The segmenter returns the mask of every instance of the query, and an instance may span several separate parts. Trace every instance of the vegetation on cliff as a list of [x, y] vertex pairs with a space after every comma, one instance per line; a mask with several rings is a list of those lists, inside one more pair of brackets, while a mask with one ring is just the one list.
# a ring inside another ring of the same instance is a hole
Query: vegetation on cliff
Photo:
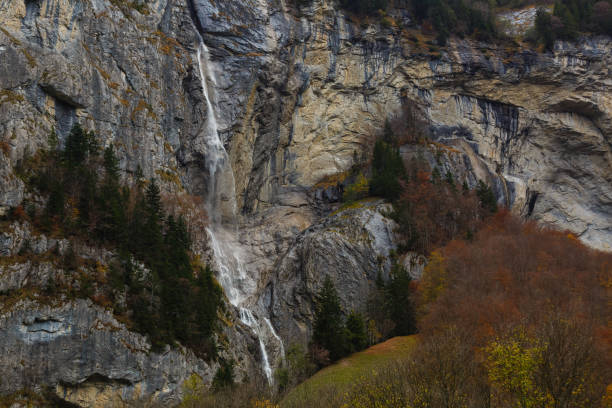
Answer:
[[362, 350], [368, 346], [368, 338], [364, 319], [360, 313], [352, 311], [345, 319], [335, 287], [331, 279], [327, 277], [318, 296], [318, 301], [313, 325], [312, 352], [316, 364], [324, 366], [345, 356]]
[[[386, 0], [339, 0], [340, 7], [360, 18], [380, 15], [383, 25], [391, 26], [386, 12], [388, 8], [397, 7], [410, 9], [415, 21], [423, 31], [435, 34], [438, 45], [445, 45], [451, 34], [462, 38], [468, 36], [484, 41], [490, 41], [505, 38], [497, 17], [497, 9], [502, 8], [517, 8], [529, 6], [548, 6], [554, 2], [552, 15], [545, 7], [538, 10], [535, 28], [527, 35], [527, 39], [544, 44], [546, 48], [551, 48], [555, 39], [575, 39], [581, 33], [607, 34], [612, 36], [612, 3], [608, 0], [493, 0], [476, 2], [463, 0], [402, 0], [393, 2]], [[313, 0], [295, 0], [297, 5], [309, 5]]]
[[[55, 282], [51, 282], [47, 290], [49, 296], [65, 294], [75, 297], [90, 298], [103, 306], [112, 308], [115, 314], [135, 330], [148, 336], [155, 348], [178, 341], [203, 355], [214, 356], [216, 351], [212, 336], [218, 324], [217, 312], [221, 306], [222, 290], [216, 282], [210, 269], [199, 264], [190, 254], [191, 242], [189, 230], [185, 220], [181, 215], [166, 212], [162, 204], [159, 188], [154, 180], [146, 182], [139, 173], [131, 185], [121, 182], [119, 164], [112, 145], [101, 151], [95, 135], [84, 130], [77, 124], [71, 129], [62, 149], [54, 132], [50, 138], [49, 149], [24, 160], [20, 165], [18, 171], [34, 193], [45, 197], [43, 206], [31, 201], [13, 211], [13, 216], [28, 221], [40, 232], [57, 237], [64, 237], [113, 250], [116, 255], [109, 265], [98, 265], [98, 275], [85, 272], [79, 288], [61, 287]], [[61, 268], [76, 273], [83, 269], [86, 262], [72, 247], [63, 257]]]
[[[353, 172], [359, 172], [354, 182], [345, 188], [344, 200], [349, 202], [370, 195], [384, 198], [394, 204], [394, 210], [391, 216], [399, 224], [398, 233], [401, 239], [399, 252], [414, 251], [426, 254], [456, 237], [471, 237], [485, 217], [497, 211], [497, 199], [489, 186], [480, 180], [475, 189], [469, 189], [465, 180], [457, 180], [450, 170], [442, 174], [437, 166], [432, 167], [423, 157], [414, 157], [405, 163], [400, 154], [400, 146], [408, 144], [422, 146], [428, 146], [426, 125], [415, 110], [406, 105], [400, 115], [385, 124], [382, 134], [375, 142], [372, 153], [371, 170], [361, 168], [370, 164], [357, 165]], [[367, 181], [362, 173], [371, 173], [372, 177]]]
[[548, 49], [552, 48], [555, 39], [575, 40], [580, 33], [587, 32], [602, 34], [612, 35], [612, 3], [608, 1], [602, 1], [590, 0], [586, 1], [572, 0], [555, 1], [552, 15], [544, 9], [539, 9], [537, 12], [534, 29], [528, 34], [528, 38], [543, 44]]

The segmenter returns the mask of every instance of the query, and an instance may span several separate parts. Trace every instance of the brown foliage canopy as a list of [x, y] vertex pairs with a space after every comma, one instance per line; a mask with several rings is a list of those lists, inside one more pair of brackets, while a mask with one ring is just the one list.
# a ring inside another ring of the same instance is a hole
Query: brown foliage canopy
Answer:
[[422, 321], [424, 331], [449, 324], [459, 324], [469, 327], [478, 338], [485, 338], [505, 331], [510, 326], [518, 324], [529, 326], [538, 325], [552, 314], [575, 318], [594, 327], [605, 328], [611, 317], [609, 305], [610, 285], [612, 277], [612, 255], [588, 249], [572, 235], [539, 227], [534, 223], [525, 223], [504, 210], [489, 219], [475, 236], [473, 242], [454, 240], [441, 250], [445, 265], [447, 279], [444, 292], [435, 301], [424, 307], [428, 312]]
[[399, 225], [399, 233], [403, 240], [404, 249], [411, 250], [427, 254], [433, 249], [446, 243], [456, 237], [463, 238], [470, 237], [480, 221], [486, 215], [486, 211], [481, 207], [478, 198], [473, 190], [468, 190], [456, 186], [450, 174], [443, 181], [440, 176], [429, 172], [423, 165], [414, 161], [410, 164], [408, 181], [402, 183], [403, 190], [398, 201], [395, 205], [395, 218]]
[[[611, 383], [612, 349], [610, 297], [612, 286], [612, 255], [586, 248], [570, 233], [549, 230], [519, 219], [503, 211], [487, 220], [471, 242], [455, 240], [439, 251], [434, 252], [420, 285], [420, 325], [425, 343], [443, 341], [448, 332], [459, 329], [470, 334], [462, 339], [472, 351], [472, 361], [481, 362], [492, 357], [486, 353], [491, 344], [510, 345], [518, 332], [525, 346], [537, 351], [533, 358], [534, 368], [527, 372], [530, 396], [538, 403], [532, 406], [576, 407], [599, 406], [606, 385]], [[492, 390], [486, 393], [494, 406], [513, 406], [521, 396], [510, 392], [496, 381], [488, 382], [484, 376], [479, 382]], [[514, 364], [522, 358], [520, 353], [506, 355], [500, 364]], [[517, 379], [501, 378], [509, 384]]]

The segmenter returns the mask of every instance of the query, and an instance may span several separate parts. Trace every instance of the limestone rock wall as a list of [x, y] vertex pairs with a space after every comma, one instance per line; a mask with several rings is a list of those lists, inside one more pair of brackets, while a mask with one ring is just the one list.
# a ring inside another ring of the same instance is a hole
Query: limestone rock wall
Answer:
[[[236, 177], [239, 203], [245, 215], [288, 203], [324, 178], [350, 169], [355, 153], [368, 147], [385, 118], [395, 114], [405, 101], [422, 107], [430, 123], [434, 141], [462, 146], [462, 152], [485, 165], [477, 177], [493, 181], [501, 202], [520, 213], [563, 229], [569, 229], [595, 248], [610, 249], [611, 173], [610, 140], [612, 129], [610, 86], [610, 38], [601, 37], [582, 40], [575, 44], [558, 42], [553, 53], [540, 54], [518, 47], [514, 48], [454, 39], [447, 48], [432, 53], [395, 27], [357, 26], [335, 9], [333, 1], [315, 0], [312, 7], [302, 8], [298, 14], [279, 1], [257, 2], [246, 11], [238, 5], [221, 6], [206, 0], [196, 0], [196, 9], [211, 49], [213, 65], [221, 77], [217, 91], [226, 142]], [[395, 13], [396, 21], [402, 18], [401, 10]]]
[[129, 400], [157, 401], [169, 406], [179, 402], [176, 391], [191, 374], [200, 375], [208, 383], [211, 379], [211, 368], [186, 350], [167, 350], [163, 353], [153, 353], [145, 338], [129, 331], [108, 312], [84, 300], [61, 304], [47, 305], [31, 301], [22, 301], [12, 306], [10, 312], [3, 311], [0, 317], [0, 326], [3, 375], [0, 381], [0, 393], [8, 393], [23, 389], [38, 389], [45, 384], [50, 385], [60, 397], [70, 402], [86, 406], [115, 407]]

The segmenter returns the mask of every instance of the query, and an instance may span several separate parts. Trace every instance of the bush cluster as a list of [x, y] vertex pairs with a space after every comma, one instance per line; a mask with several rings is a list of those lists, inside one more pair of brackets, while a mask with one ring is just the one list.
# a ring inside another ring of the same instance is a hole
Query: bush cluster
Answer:
[[[386, 121], [381, 137], [375, 142], [372, 156], [371, 169], [372, 176], [369, 183], [361, 173], [355, 182], [345, 188], [344, 199], [348, 201], [364, 197], [364, 187], [369, 186], [369, 195], [385, 198], [394, 204], [394, 210], [391, 215], [398, 224], [398, 231], [402, 241], [399, 248], [403, 252], [411, 250], [426, 254], [457, 236], [468, 237], [477, 229], [478, 223], [488, 215], [497, 211], [497, 200], [492, 188], [480, 180], [475, 190], [470, 190], [465, 182], [458, 187], [453, 174], [448, 170], [443, 176], [437, 166], [432, 169], [422, 157], [413, 157], [408, 163], [407, 169], [399, 150], [399, 144], [426, 144], [427, 127], [414, 109], [404, 108], [399, 116], [391, 121]], [[437, 151], [438, 156], [445, 154], [440, 146]]]

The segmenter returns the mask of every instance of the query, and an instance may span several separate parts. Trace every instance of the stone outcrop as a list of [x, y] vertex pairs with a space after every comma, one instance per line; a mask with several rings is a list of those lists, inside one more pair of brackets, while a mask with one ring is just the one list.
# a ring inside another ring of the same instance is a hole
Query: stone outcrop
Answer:
[[[218, 80], [207, 85], [217, 107], [216, 119], [233, 168], [238, 207], [241, 213], [235, 239], [258, 293], [251, 301], [267, 313], [285, 343], [305, 343], [310, 333], [314, 297], [325, 276], [331, 276], [339, 289], [344, 309], [362, 309], [377, 272], [387, 273], [389, 251], [394, 248], [392, 225], [379, 202], [329, 215], [341, 193], [334, 180], [353, 167], [355, 158], [368, 149], [385, 119], [397, 113], [404, 102], [418, 106], [429, 124], [430, 145], [401, 147], [405, 160], [417, 155], [473, 186], [481, 179], [493, 186], [501, 204], [524, 216], [572, 232], [593, 247], [609, 251], [612, 238], [612, 122], [611, 39], [602, 37], [557, 43], [553, 52], [538, 54], [520, 45], [500, 46], [453, 38], [447, 48], [437, 48], [412, 27], [407, 10], [391, 10], [388, 17], [409, 30], [400, 30], [395, 24], [366, 26], [354, 23], [327, 0], [318, 0], [298, 10], [285, 0], [157, 0], [143, 3], [118, 0], [0, 1], [0, 216], [24, 199], [24, 185], [13, 169], [21, 158], [47, 146], [47, 138], [54, 128], [62, 142], [75, 121], [96, 132], [103, 145], [114, 143], [125, 178], [130, 178], [140, 165], [146, 176], [159, 178], [166, 193], [179, 190], [205, 197], [209, 180], [205, 139], [207, 111], [196, 55], [200, 33], [210, 52], [209, 69]], [[215, 368], [175, 349], [162, 354], [149, 353], [145, 339], [129, 331], [105, 311], [82, 300], [45, 306], [29, 299], [1, 312], [3, 367], [21, 367], [33, 380], [2, 372], [1, 392], [42, 384], [55, 386], [59, 395], [84, 406], [102, 406], [141, 397], [171, 403], [178, 400], [181, 382], [194, 372], [210, 382]], [[234, 350], [239, 375], [253, 375], [261, 358], [253, 335], [230, 310], [231, 322], [219, 340], [226, 349]], [[0, 232], [0, 255], [12, 260], [25, 242], [40, 254], [59, 244], [45, 237], [34, 237], [20, 223]], [[20, 261], [2, 267], [0, 287], [10, 291], [38, 280], [41, 287], [54, 268]], [[413, 253], [406, 261], [416, 277], [422, 269], [422, 258]], [[51, 353], [45, 364], [33, 357], [44, 351]], [[272, 356], [277, 364], [283, 354], [276, 349]], [[73, 356], [61, 351], [65, 348], [80, 351]]]
[[[201, 379], [204, 386], [209, 385], [218, 367], [218, 361], [205, 361], [181, 346], [167, 347], [163, 350], [154, 350], [146, 337], [132, 331], [109, 310], [89, 300], [73, 299], [84, 283], [82, 276], [106, 275], [108, 264], [115, 256], [111, 251], [90, 247], [63, 239], [59, 240], [32, 233], [27, 223], [13, 223], [9, 229], [0, 235], [0, 252], [4, 255], [0, 260], [0, 349], [3, 355], [0, 370], [0, 395], [26, 390], [45, 393], [52, 392], [62, 399], [83, 406], [113, 407], [138, 402], [175, 406], [180, 401], [185, 381], [194, 375]], [[245, 373], [258, 374], [259, 355], [254, 336], [230, 309], [224, 316], [233, 325], [223, 327], [216, 336], [221, 358], [234, 360], [240, 369], [236, 373], [236, 380], [241, 381]], [[63, 271], [61, 258], [71, 247], [81, 258], [95, 263], [97, 271], [83, 264], [77, 271]], [[151, 272], [139, 264], [135, 276], [146, 276]], [[117, 293], [117, 300], [125, 309], [125, 294]], [[104, 293], [95, 283], [92, 288], [95, 297]], [[68, 294], [61, 288], [72, 288], [72, 294]]]
[[320, 290], [326, 277], [331, 277], [338, 292], [344, 312], [357, 311], [365, 313], [371, 291], [379, 274], [383, 279], [387, 279], [391, 265], [390, 252], [396, 249], [394, 233], [395, 223], [385, 216], [391, 209], [390, 205], [377, 202], [362, 201], [337, 212], [299, 234], [295, 241], [278, 262], [264, 293], [263, 300], [271, 310], [271, 317], [281, 336], [289, 343], [301, 343], [305, 346], [312, 333], [312, 325], [316, 295]]
[[159, 401], [165, 405], [176, 404], [179, 400], [176, 391], [191, 374], [199, 375], [208, 383], [211, 379], [211, 368], [187, 350], [168, 349], [162, 353], [154, 353], [144, 337], [129, 331], [107, 311], [84, 300], [55, 305], [41, 304], [35, 301], [20, 301], [0, 316], [0, 349], [2, 353], [2, 376], [0, 382], [0, 393], [8, 393], [23, 389], [39, 390], [44, 385], [50, 386], [63, 399], [80, 405], [107, 407], [121, 406], [125, 400]]

